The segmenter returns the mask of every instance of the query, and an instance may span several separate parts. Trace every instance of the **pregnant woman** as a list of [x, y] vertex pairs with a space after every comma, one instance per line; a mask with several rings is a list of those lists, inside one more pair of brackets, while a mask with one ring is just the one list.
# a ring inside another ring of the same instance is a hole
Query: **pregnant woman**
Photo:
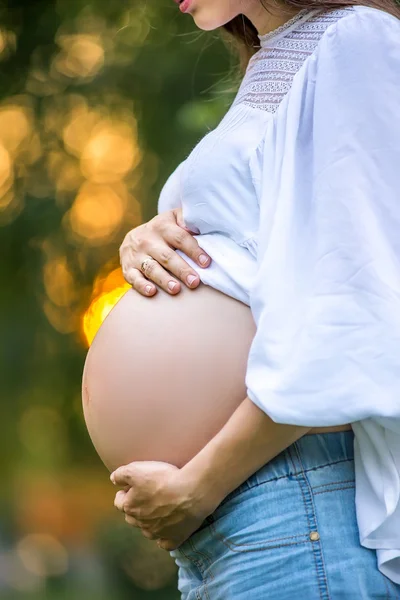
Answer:
[[[179, 6], [204, 31], [224, 27], [242, 44], [243, 58], [248, 53], [243, 81], [231, 106], [217, 127], [206, 135], [168, 179], [159, 198], [158, 217], [128, 233], [119, 251], [125, 277], [133, 286], [105, 320], [103, 332], [119, 329], [121, 338], [130, 319], [136, 319], [140, 339], [140, 315], [154, 311], [155, 325], [136, 347], [138, 361], [145, 352], [148, 361], [163, 335], [161, 305], [168, 334], [164, 386], [185, 380], [179, 407], [172, 411], [159, 404], [166, 430], [174, 432], [160, 462], [152, 462], [136, 449], [137, 462], [124, 465], [124, 451], [111, 456], [112, 480], [123, 489], [117, 492], [115, 503], [130, 523], [171, 553], [179, 567], [178, 584], [183, 600], [326, 600], [400, 598], [400, 28], [400, 8], [389, 0], [370, 0], [368, 6], [330, 1], [184, 0]], [[220, 376], [224, 383], [223, 401], [198, 401], [197, 391]], [[226, 370], [209, 374], [224, 349], [229, 357]], [[135, 390], [136, 380], [124, 379], [114, 398]], [[212, 361], [206, 357], [214, 351], [202, 343], [214, 332], [218, 350]], [[161, 425], [156, 436], [146, 433], [149, 445], [164, 444]], [[175, 366], [168, 354], [182, 348], [182, 370]], [[228, 404], [230, 378], [242, 396]], [[131, 318], [128, 304], [141, 293], [138, 312]], [[146, 382], [161, 389], [159, 369], [153, 382], [148, 367]], [[192, 341], [200, 338], [205, 329], [196, 364]], [[212, 424], [202, 440], [200, 434], [208, 420]], [[136, 362], [128, 345], [126, 361]], [[190, 419], [190, 401], [199, 427]], [[243, 389], [236, 382], [241, 379], [244, 350]], [[97, 378], [86, 371], [88, 385]], [[185, 374], [191, 368], [193, 387]], [[181, 440], [186, 453], [179, 458]]]

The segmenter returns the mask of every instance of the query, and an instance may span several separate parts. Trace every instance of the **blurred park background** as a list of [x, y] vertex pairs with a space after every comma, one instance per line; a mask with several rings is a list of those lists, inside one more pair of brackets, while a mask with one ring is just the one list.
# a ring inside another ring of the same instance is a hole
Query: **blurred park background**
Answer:
[[159, 191], [172, 171], [206, 132], [215, 127], [230, 105], [238, 84], [235, 58], [218, 33], [197, 31], [190, 15], [182, 15], [173, 0], [0, 0], [0, 382], [1, 386], [0, 457], [2, 481], [0, 489], [0, 599], [5, 600], [146, 600], [177, 600], [176, 565], [167, 553], [126, 525], [113, 506], [114, 489], [85, 429], [81, 405], [81, 378], [86, 351], [103, 318], [128, 288], [119, 269], [118, 249], [127, 231], [156, 215]]

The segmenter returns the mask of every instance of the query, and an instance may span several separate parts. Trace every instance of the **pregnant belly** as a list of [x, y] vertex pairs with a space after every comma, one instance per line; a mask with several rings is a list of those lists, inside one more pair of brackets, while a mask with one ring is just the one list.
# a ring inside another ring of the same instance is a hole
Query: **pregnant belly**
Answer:
[[196, 290], [190, 290], [184, 286], [178, 296], [172, 297], [161, 291], [153, 298], [145, 298], [132, 289], [125, 294], [111, 311], [101, 326], [87, 354], [83, 375], [82, 390], [84, 416], [91, 439], [100, 457], [110, 470], [132, 461], [149, 460], [163, 461], [182, 467], [216, 435], [246, 396], [245, 377], [249, 349], [256, 330], [250, 308], [208, 286], [201, 284]]

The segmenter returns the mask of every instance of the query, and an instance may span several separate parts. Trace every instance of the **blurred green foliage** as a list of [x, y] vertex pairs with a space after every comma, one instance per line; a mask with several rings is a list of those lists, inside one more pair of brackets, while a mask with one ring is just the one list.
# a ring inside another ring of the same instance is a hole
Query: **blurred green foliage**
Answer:
[[216, 33], [197, 31], [190, 16], [181, 14], [173, 1], [105, 0], [11, 0], [0, 3], [0, 380], [1, 386], [0, 465], [4, 479], [0, 494], [0, 596], [6, 600], [145, 598], [169, 600], [178, 598], [175, 564], [167, 553], [124, 525], [112, 506], [114, 491], [86, 433], [81, 407], [81, 377], [87, 345], [82, 329], [82, 319], [100, 283], [119, 266], [118, 249], [126, 232], [156, 214], [158, 194], [170, 173], [207, 131], [214, 128], [228, 108], [239, 83], [235, 74], [236, 62]]

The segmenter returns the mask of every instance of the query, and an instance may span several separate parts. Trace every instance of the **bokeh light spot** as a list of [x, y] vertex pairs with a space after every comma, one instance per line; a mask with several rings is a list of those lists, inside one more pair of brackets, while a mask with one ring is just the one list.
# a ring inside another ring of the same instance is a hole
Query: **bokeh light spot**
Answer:
[[127, 283], [125, 286], [118, 288], [107, 293], [103, 294], [92, 302], [87, 312], [85, 313], [83, 321], [83, 328], [86, 339], [89, 345], [91, 344], [100, 326], [112, 309], [123, 296], [131, 286]]
[[17, 552], [22, 562], [27, 569], [34, 574], [42, 577], [57, 576], [64, 574], [68, 568], [68, 553], [64, 546], [53, 536], [46, 534], [31, 534], [22, 539], [17, 546]]
[[63, 35], [58, 37], [58, 42], [62, 49], [60, 53], [54, 58], [53, 67], [61, 74], [71, 78], [75, 78], [86, 79], [94, 77], [101, 69], [104, 65], [105, 55], [104, 49], [98, 36], [83, 34], [77, 34], [75, 35]]
[[31, 110], [26, 107], [11, 104], [0, 107], [0, 139], [3, 146], [14, 156], [15, 156], [23, 143], [26, 140], [32, 135], [33, 129], [33, 119]]
[[101, 185], [90, 182], [85, 182], [81, 187], [77, 197], [69, 213], [69, 221], [71, 229], [82, 238], [85, 238], [93, 244], [99, 244], [109, 239], [120, 226], [127, 206], [128, 195], [125, 186], [121, 185], [117, 186]]
[[12, 183], [12, 163], [10, 155], [4, 145], [0, 143], [0, 194], [3, 190], [3, 194], [7, 191]]
[[131, 289], [131, 285], [126, 282], [122, 274], [122, 270], [118, 268], [109, 273], [106, 277], [100, 277], [95, 281], [93, 294], [94, 298], [83, 316], [82, 323], [83, 333], [87, 343], [90, 346], [99, 328], [111, 310], [128, 290]]
[[52, 260], [47, 263], [44, 268], [44, 282], [47, 295], [54, 304], [60, 307], [68, 307], [77, 299], [77, 291], [75, 286], [73, 277], [68, 267], [67, 262], [65, 257], [56, 259]]
[[[63, 140], [67, 151], [76, 156], [80, 157], [84, 148], [87, 144], [97, 123], [102, 119], [102, 114], [100, 110], [89, 110], [86, 101], [81, 97], [70, 98], [74, 105], [69, 116], [69, 120], [63, 130]], [[59, 124], [60, 118], [56, 112], [52, 114], [52, 120], [56, 129]]]
[[138, 164], [140, 157], [139, 149], [135, 141], [131, 128], [122, 124], [113, 125], [111, 122], [106, 122], [99, 123], [92, 134], [92, 136], [83, 150], [81, 158], [81, 166], [83, 174], [90, 180], [97, 183], [110, 183], [118, 181], [125, 177], [130, 170]]

